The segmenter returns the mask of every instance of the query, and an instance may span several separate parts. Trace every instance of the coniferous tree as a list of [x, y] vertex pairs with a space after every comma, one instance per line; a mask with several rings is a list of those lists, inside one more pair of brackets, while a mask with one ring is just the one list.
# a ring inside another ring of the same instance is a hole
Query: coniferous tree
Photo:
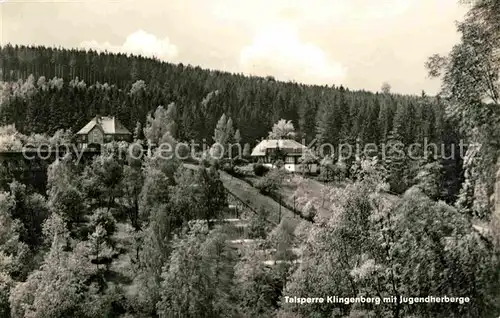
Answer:
[[243, 153], [243, 157], [244, 157], [248, 158], [251, 154], [250, 145], [251, 144], [247, 143], [244, 146]]
[[238, 130], [237, 128], [233, 138], [235, 143], [240, 144], [242, 139], [241, 136], [239, 128]]
[[213, 137], [214, 142], [222, 145], [226, 144], [227, 139], [228, 137], [226, 134], [227, 128], [227, 124], [228, 120], [225, 114], [222, 114], [222, 115], [216, 125]]
[[405, 146], [402, 141], [404, 139], [398, 134], [397, 130], [393, 130], [388, 137], [388, 142], [382, 154], [385, 169], [387, 170], [389, 175], [388, 180], [391, 191], [398, 193], [402, 193], [408, 188], [408, 160]]
[[142, 124], [138, 121], [136, 124], [133, 135], [134, 142], [135, 141], [141, 140], [143, 136], [142, 137], [143, 133], [142, 128]]

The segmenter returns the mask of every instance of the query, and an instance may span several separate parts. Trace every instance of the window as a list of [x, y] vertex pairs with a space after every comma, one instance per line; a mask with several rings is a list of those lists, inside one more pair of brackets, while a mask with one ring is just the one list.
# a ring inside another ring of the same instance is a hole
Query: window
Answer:
[[285, 159], [285, 163], [290, 164], [294, 164], [295, 162], [295, 157], [289, 156], [288, 155]]

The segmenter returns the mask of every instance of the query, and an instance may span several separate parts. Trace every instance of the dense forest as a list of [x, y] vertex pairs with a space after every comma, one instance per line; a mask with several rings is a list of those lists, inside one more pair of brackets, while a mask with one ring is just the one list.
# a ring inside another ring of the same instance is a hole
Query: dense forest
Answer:
[[[263, 169], [262, 163], [215, 159], [213, 148], [204, 153], [198, 165], [160, 155], [158, 148], [141, 160], [132, 157], [126, 142], [114, 142], [104, 146], [101, 154], [86, 164], [76, 164], [70, 155], [49, 165], [46, 173], [46, 191], [40, 192], [0, 170], [3, 179], [0, 195], [0, 317], [46, 318], [81, 317], [268, 317], [285, 318], [326, 317], [497, 317], [500, 313], [500, 239], [499, 190], [495, 186], [500, 146], [499, 139], [500, 10], [496, 0], [475, 1], [465, 20], [457, 25], [461, 38], [447, 56], [431, 55], [426, 65], [431, 76], [441, 78], [443, 85], [439, 96], [392, 94], [387, 84], [381, 92], [352, 91], [342, 86], [311, 86], [166, 63], [144, 57], [42, 47], [6, 45], [0, 48], [1, 76], [0, 97], [0, 151], [20, 150], [26, 144], [71, 142], [72, 135], [97, 114], [116, 116], [133, 133], [136, 144], [198, 142], [245, 145], [244, 158], [259, 139], [287, 137], [323, 144], [381, 145], [370, 154], [344, 158], [337, 152], [321, 156], [319, 176], [293, 175], [281, 168]], [[463, 302], [399, 302], [400, 297], [428, 297], [460, 297]], [[294, 297], [322, 297], [337, 296], [345, 301], [301, 304], [287, 300]], [[292, 198], [301, 213], [282, 218], [282, 202]], [[396, 301], [382, 303], [347, 301], [376, 297], [395, 297]], [[395, 150], [398, 146], [415, 157], [398, 156]], [[237, 198], [231, 187], [253, 196]], [[235, 218], [246, 225], [242, 229], [228, 223]], [[233, 200], [245, 208], [235, 215]], [[426, 142], [439, 145], [428, 152], [423, 146]], [[279, 196], [279, 212], [265, 207], [276, 206]], [[466, 144], [463, 155], [458, 151], [461, 143]]]
[[[315, 140], [315, 147], [328, 142], [336, 147], [342, 143], [363, 145], [373, 143], [379, 145], [398, 141], [405, 145], [431, 143], [438, 145], [438, 152], [449, 155], [453, 148], [458, 148], [460, 134], [455, 123], [445, 116], [444, 103], [433, 97], [390, 94], [387, 87], [381, 94], [362, 91], [351, 92], [343, 87], [323, 87], [277, 82], [270, 78], [255, 78], [170, 64], [140, 57], [38, 47], [6, 46], [1, 49], [3, 60], [3, 82], [0, 117], [4, 124], [15, 124], [16, 129], [24, 134], [43, 133], [52, 134], [61, 129], [70, 129], [75, 133], [97, 114], [114, 115], [131, 131], [138, 126], [144, 127], [148, 115], [160, 105], [175, 105], [176, 139], [183, 141], [211, 144], [213, 131], [223, 114], [232, 120], [232, 126], [239, 130], [240, 142], [254, 146], [258, 140], [265, 138], [272, 125], [281, 118], [291, 121], [297, 129], [296, 138], [308, 144]], [[439, 197], [451, 202], [456, 199], [462, 176], [460, 155], [437, 161], [444, 166], [442, 181], [447, 185]], [[406, 179], [392, 188], [400, 194], [409, 187], [419, 166], [429, 163], [424, 160], [420, 162], [402, 162], [394, 179]], [[97, 79], [114, 81], [110, 83], [91, 82]]]
[[14, 123], [20, 132], [27, 133], [54, 132], [60, 128], [77, 130], [96, 114], [115, 114], [131, 131], [138, 120], [144, 123], [147, 114], [159, 105], [176, 104], [178, 112], [179, 139], [202, 141], [209, 136], [223, 112], [233, 119], [235, 125], [240, 129], [243, 141], [253, 143], [266, 135], [272, 124], [282, 118], [292, 121], [307, 140], [313, 140], [320, 126], [322, 139], [334, 144], [340, 141], [359, 138], [364, 142], [384, 142], [394, 125], [402, 126], [402, 133], [407, 142], [424, 138], [438, 139], [447, 126], [443, 121], [442, 106], [439, 102], [424, 95], [420, 97], [399, 95], [386, 93], [378, 94], [361, 91], [351, 92], [341, 86], [308, 86], [300, 84], [278, 82], [271, 78], [258, 78], [207, 70], [196, 67], [170, 64], [142, 57], [40, 47], [6, 45], [0, 49], [2, 75], [4, 84], [2, 88], [3, 100], [1, 117], [5, 124]]

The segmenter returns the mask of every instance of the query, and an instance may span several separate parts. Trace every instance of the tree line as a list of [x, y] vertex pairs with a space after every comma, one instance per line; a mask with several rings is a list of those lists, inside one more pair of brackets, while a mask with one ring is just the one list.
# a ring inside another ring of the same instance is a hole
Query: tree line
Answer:
[[[406, 112], [406, 117], [415, 127], [405, 125], [408, 139], [418, 139], [434, 128], [433, 118], [439, 117], [439, 109], [433, 110], [439, 102], [426, 96], [414, 96], [384, 93], [374, 93], [363, 91], [350, 91], [341, 86], [312, 86], [295, 83], [278, 82], [271, 78], [252, 77], [202, 69], [198, 67], [171, 64], [139, 56], [39, 47], [6, 45], [0, 48], [4, 99], [9, 95], [19, 96], [30, 92], [28, 98], [24, 96], [3, 106], [2, 118], [15, 124], [21, 132], [54, 132], [58, 129], [77, 128], [96, 113], [116, 114], [130, 130], [138, 120], [143, 123], [147, 113], [159, 106], [176, 103], [179, 113], [180, 139], [194, 139], [199, 141], [209, 135], [223, 113], [232, 118], [235, 125], [239, 127], [244, 141], [251, 142], [264, 137], [271, 126], [281, 118], [293, 121], [303, 137], [310, 141], [318, 135], [334, 144], [340, 141], [359, 138], [364, 142], [377, 143], [385, 140], [392, 128], [396, 112]], [[49, 122], [45, 122], [36, 117], [38, 112], [54, 119]], [[416, 125], [425, 131], [417, 133]], [[69, 69], [62, 73], [57, 69]]]
[[[371, 144], [403, 143], [407, 148], [410, 143], [435, 143], [448, 152], [453, 144], [458, 144], [461, 136], [456, 123], [445, 115], [445, 102], [439, 98], [427, 96], [423, 91], [421, 96], [390, 94], [388, 85], [384, 85], [383, 93], [350, 90], [340, 86], [316, 86], [279, 82], [271, 78], [259, 78], [202, 69], [197, 67], [170, 64], [138, 56], [40, 47], [7, 45], [1, 48], [3, 79], [1, 89], [0, 122], [13, 125], [24, 134], [41, 133], [52, 134], [61, 129], [77, 131], [97, 114], [114, 115], [131, 131], [136, 127], [144, 127], [148, 115], [160, 105], [175, 105], [176, 139], [184, 141], [210, 144], [214, 142], [213, 129], [219, 125], [222, 116], [226, 116], [237, 130], [239, 143], [250, 148], [267, 135], [271, 127], [282, 118], [290, 121], [296, 128], [295, 138], [308, 144], [315, 140], [315, 145], [329, 143], [336, 147], [342, 143], [366, 145]], [[440, 197], [450, 202], [456, 199], [462, 178], [461, 166], [462, 158], [456, 156], [451, 159], [436, 159], [442, 166], [443, 182], [446, 186]], [[420, 165], [428, 163], [424, 159], [419, 164], [406, 160], [400, 163], [394, 179], [405, 180], [399, 185], [394, 184], [393, 191], [400, 193], [410, 186]], [[434, 153], [433, 157], [441, 157], [443, 153]]]

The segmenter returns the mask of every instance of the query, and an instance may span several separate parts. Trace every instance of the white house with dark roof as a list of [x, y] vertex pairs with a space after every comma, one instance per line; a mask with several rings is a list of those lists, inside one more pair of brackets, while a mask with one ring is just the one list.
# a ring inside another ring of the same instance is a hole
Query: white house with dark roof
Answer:
[[114, 117], [97, 115], [79, 131], [76, 133], [78, 142], [84, 147], [90, 144], [102, 144], [113, 141], [130, 141], [132, 137], [131, 132]]
[[[311, 149], [296, 141], [291, 139], [267, 139], [259, 142], [259, 143], [252, 151], [251, 156], [257, 160], [261, 160], [266, 167], [275, 168], [275, 161], [278, 159], [282, 159], [284, 163], [284, 168], [291, 172], [304, 172], [304, 170], [311, 173], [316, 173], [318, 170], [318, 165], [316, 158]], [[303, 162], [305, 158], [308, 158], [307, 163]]]

